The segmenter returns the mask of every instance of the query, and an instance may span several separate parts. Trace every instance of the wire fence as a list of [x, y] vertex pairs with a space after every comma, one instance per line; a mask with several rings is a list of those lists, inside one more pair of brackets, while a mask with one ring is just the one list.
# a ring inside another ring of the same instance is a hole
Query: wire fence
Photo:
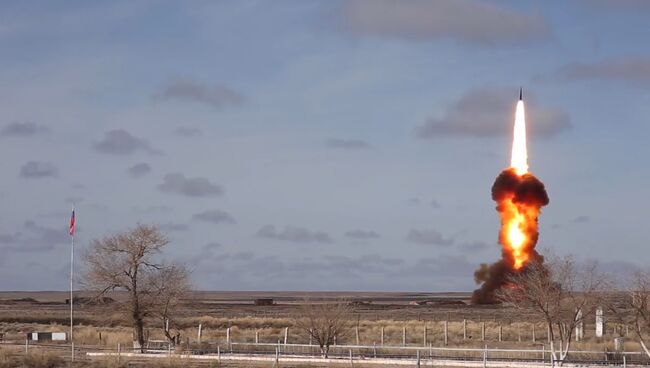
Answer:
[[[345, 358], [354, 357], [361, 359], [411, 359], [444, 360], [471, 361], [530, 362], [551, 363], [552, 355], [548, 348], [543, 345], [538, 349], [510, 349], [485, 347], [479, 348], [424, 347], [345, 345], [335, 345], [330, 347], [328, 356]], [[224, 352], [234, 354], [243, 354], [262, 355], [277, 354], [283, 356], [322, 356], [320, 346], [303, 344], [235, 343], [231, 343]], [[644, 352], [622, 352], [577, 350], [570, 351], [565, 362], [570, 363], [611, 365], [623, 363], [645, 365], [650, 365], [650, 360]], [[214, 347], [208, 344], [208, 348], [194, 349], [193, 354], [214, 354]]]
[[[334, 345], [329, 348], [328, 356], [329, 360], [362, 361], [368, 362], [377, 361], [410, 361], [423, 362], [432, 361], [483, 362], [483, 365], [499, 363], [512, 363], [554, 365], [551, 353], [545, 345], [537, 349], [510, 349], [485, 347], [481, 348], [466, 348], [398, 346]], [[125, 356], [142, 353], [147, 356], [155, 357], [166, 356], [177, 356], [222, 359], [231, 359], [235, 357], [248, 357], [252, 359], [273, 358], [277, 360], [285, 358], [311, 358], [318, 359], [323, 357], [320, 346], [311, 344], [253, 343], [234, 342], [227, 344], [212, 342], [205, 342], [183, 346], [173, 346], [160, 341], [140, 349], [118, 345], [114, 347], [86, 346], [75, 346], [75, 359], [84, 359], [89, 352], [95, 355]], [[645, 353], [630, 351], [600, 351], [576, 350], [570, 351], [564, 363], [587, 365], [639, 365], [650, 366], [650, 360]], [[35, 343], [26, 340], [24, 346], [15, 343], [11, 344], [16, 352], [22, 350], [26, 353], [37, 351], [48, 351], [64, 357], [70, 356], [72, 347], [68, 344], [58, 343]]]

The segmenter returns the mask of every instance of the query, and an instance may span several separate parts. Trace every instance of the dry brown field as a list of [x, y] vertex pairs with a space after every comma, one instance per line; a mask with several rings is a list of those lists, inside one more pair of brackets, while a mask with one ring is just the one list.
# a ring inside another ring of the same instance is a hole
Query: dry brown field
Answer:
[[[256, 333], [260, 342], [275, 343], [284, 339], [284, 329], [289, 328], [289, 343], [307, 343], [308, 337], [293, 327], [296, 316], [300, 314], [300, 304], [307, 299], [313, 302], [328, 302], [344, 300], [354, 302], [352, 317], [359, 331], [359, 343], [363, 345], [380, 344], [381, 330], [384, 329], [384, 345], [402, 345], [406, 331], [406, 345], [423, 346], [426, 328], [426, 345], [444, 346], [444, 323], [448, 323], [448, 346], [482, 347], [486, 344], [495, 347], [538, 347], [546, 342], [546, 328], [528, 312], [498, 305], [480, 306], [469, 305], [469, 293], [346, 292], [229, 292], [207, 291], [193, 293], [184, 303], [177, 320], [183, 339], [193, 341], [197, 339], [198, 324], [203, 326], [202, 342], [225, 343], [227, 327], [231, 329], [231, 342], [254, 342]], [[69, 323], [69, 306], [65, 302], [68, 292], [0, 292], [0, 333], [4, 333], [5, 340], [24, 340], [26, 331], [67, 331]], [[131, 331], [123, 314], [116, 310], [115, 305], [75, 305], [76, 341], [78, 345], [113, 347], [120, 343], [126, 346], [131, 340]], [[605, 338], [595, 338], [594, 323], [585, 325], [585, 340], [575, 347], [604, 349], [613, 345], [613, 338], [625, 333], [624, 327], [609, 323]], [[162, 339], [160, 320], [149, 320], [149, 339]], [[275, 306], [255, 306], [252, 301], [257, 298], [274, 298]], [[357, 344], [356, 333], [351, 333], [343, 343]], [[116, 293], [111, 296], [118, 300], [124, 298], [124, 294]], [[428, 305], [413, 305], [417, 301], [428, 301]], [[482, 324], [485, 324], [485, 341], [482, 335]], [[463, 319], [466, 327], [463, 335]], [[86, 292], [78, 296], [89, 296]]]

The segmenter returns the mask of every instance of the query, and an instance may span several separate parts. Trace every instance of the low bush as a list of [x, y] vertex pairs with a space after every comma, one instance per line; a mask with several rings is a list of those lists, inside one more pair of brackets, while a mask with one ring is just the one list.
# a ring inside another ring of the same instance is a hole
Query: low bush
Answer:
[[63, 359], [51, 353], [43, 352], [36, 352], [21, 356], [22, 363], [25, 368], [56, 368], [63, 367], [64, 363], [65, 363]]

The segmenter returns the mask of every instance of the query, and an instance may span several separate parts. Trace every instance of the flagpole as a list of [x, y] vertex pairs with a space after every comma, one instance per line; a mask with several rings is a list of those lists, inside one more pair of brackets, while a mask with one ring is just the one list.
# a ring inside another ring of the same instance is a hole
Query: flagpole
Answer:
[[[70, 232], [71, 240], [71, 252], [70, 275], [70, 331], [71, 353], [71, 360], [74, 361], [74, 352], [73, 331], [73, 327], [74, 319], [73, 321], [74, 311], [74, 301], [73, 297], [74, 277], [74, 227], [72, 227]], [[74, 221], [74, 204], [73, 206], [72, 215]], [[74, 226], [74, 224], [71, 225]]]

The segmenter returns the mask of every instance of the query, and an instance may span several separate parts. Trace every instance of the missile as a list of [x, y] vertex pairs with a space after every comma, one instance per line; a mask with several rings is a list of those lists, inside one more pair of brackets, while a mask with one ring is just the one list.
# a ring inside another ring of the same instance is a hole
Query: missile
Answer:
[[519, 100], [523, 100], [522, 95], [522, 87], [520, 87]]

